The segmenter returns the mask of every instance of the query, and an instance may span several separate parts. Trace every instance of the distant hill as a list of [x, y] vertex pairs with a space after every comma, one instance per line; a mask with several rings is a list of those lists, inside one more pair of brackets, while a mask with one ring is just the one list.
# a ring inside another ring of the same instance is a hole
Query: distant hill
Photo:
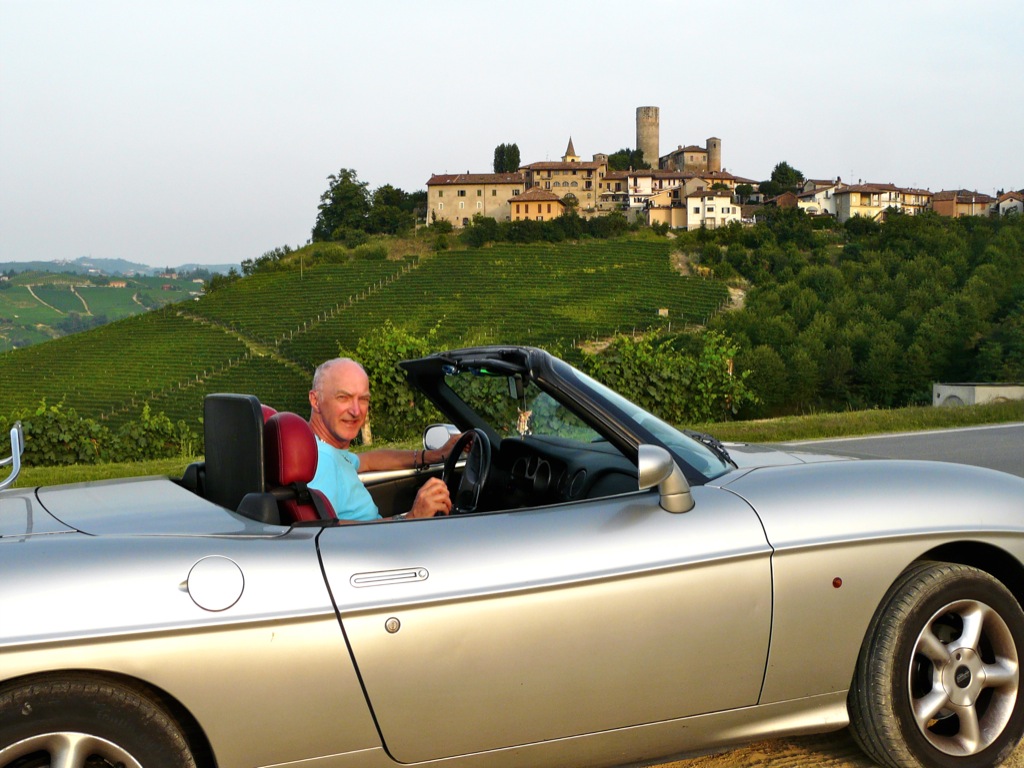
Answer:
[[140, 314], [188, 298], [195, 298], [203, 294], [205, 283], [203, 279], [194, 277], [170, 278], [144, 275], [126, 276], [105, 276], [81, 273], [33, 271], [0, 277], [0, 352], [15, 348], [21, 348], [82, 331], [130, 316]]
[[[31, 271], [74, 274], [100, 274], [110, 276], [133, 276], [137, 275], [154, 276], [166, 271], [168, 266], [154, 267], [121, 259], [108, 259], [88, 257], [83, 256], [73, 260], [17, 262], [0, 262], [0, 273], [18, 273]], [[180, 274], [200, 270], [204, 270], [212, 274], [227, 274], [231, 268], [239, 271], [239, 264], [202, 265], [198, 264], [184, 264], [179, 266], [170, 266], [172, 270]]]
[[481, 343], [522, 343], [570, 351], [589, 340], [627, 332], [705, 322], [729, 300], [723, 282], [679, 274], [671, 265], [670, 240], [625, 239], [574, 244], [505, 245], [392, 259], [353, 256], [339, 244], [320, 244], [296, 251], [290, 264], [240, 279], [205, 295], [71, 336], [0, 354], [4, 413], [62, 400], [84, 416], [115, 422], [136, 417], [144, 404], [197, 428], [205, 393], [220, 391], [253, 393], [276, 408], [306, 412], [310, 379], [316, 365], [344, 349], [354, 349], [360, 338], [387, 321], [421, 336], [433, 332], [439, 348]]

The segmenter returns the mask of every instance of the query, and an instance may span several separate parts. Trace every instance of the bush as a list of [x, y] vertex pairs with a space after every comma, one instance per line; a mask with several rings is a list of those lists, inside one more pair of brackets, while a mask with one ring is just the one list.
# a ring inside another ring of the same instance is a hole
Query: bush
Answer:
[[105, 460], [104, 446], [110, 443], [110, 434], [107, 428], [90, 419], [80, 418], [74, 408], [66, 408], [63, 400], [54, 405], [48, 405], [44, 398], [34, 411], [29, 410], [14, 414], [9, 422], [21, 421], [25, 439], [24, 464], [38, 466], [54, 466], [76, 464], [90, 464]]
[[[758, 400], [745, 384], [750, 372], [733, 373], [733, 361], [739, 349], [724, 333], [707, 331], [691, 339], [677, 339], [647, 335], [637, 339], [619, 336], [601, 353], [584, 357], [583, 368], [587, 373], [616, 391], [626, 394], [633, 402], [670, 423], [679, 425], [712, 420], [723, 420], [733, 417], [741, 407]], [[678, 347], [688, 347], [696, 345], [696, 354], [681, 351]]]
[[163, 413], [151, 414], [150, 407], [146, 404], [139, 419], [125, 424], [118, 430], [114, 442], [116, 453], [116, 461], [139, 461], [164, 458], [187, 457], [194, 455], [199, 442], [199, 436], [187, 427], [185, 421], [179, 421], [175, 424]]
[[419, 399], [407, 383], [404, 373], [398, 368], [397, 363], [403, 360], [423, 357], [434, 351], [436, 327], [426, 337], [417, 336], [403, 328], [395, 327], [388, 319], [381, 327], [360, 339], [354, 351], [339, 349], [339, 355], [357, 360], [364, 368], [369, 378], [372, 404], [369, 420], [375, 440], [400, 441], [419, 437], [425, 424], [440, 420], [436, 411], [426, 398]]
[[353, 255], [357, 258], [369, 261], [384, 261], [389, 257], [388, 247], [384, 244], [379, 243], [370, 245], [371, 244], [362, 245], [356, 248]]
[[13, 423], [21, 421], [25, 439], [24, 464], [28, 466], [55, 466], [136, 461], [166, 458], [190, 458], [196, 454], [200, 438], [181, 421], [174, 424], [162, 413], [152, 415], [147, 403], [138, 421], [126, 422], [115, 435], [105, 426], [91, 419], [80, 417], [74, 408], [66, 407], [63, 401], [49, 406], [44, 398], [36, 408], [14, 413], [7, 419], [0, 417], [0, 424], [5, 440]]

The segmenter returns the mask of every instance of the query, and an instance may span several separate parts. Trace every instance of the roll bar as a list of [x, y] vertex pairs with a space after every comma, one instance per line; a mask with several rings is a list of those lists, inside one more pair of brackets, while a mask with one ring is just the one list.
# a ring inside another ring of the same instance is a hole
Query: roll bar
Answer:
[[0, 468], [12, 464], [12, 469], [10, 474], [7, 478], [0, 482], [0, 491], [1, 491], [13, 484], [20, 472], [21, 466], [21, 459], [24, 449], [24, 438], [21, 421], [15, 423], [10, 432], [11, 455], [0, 460]]

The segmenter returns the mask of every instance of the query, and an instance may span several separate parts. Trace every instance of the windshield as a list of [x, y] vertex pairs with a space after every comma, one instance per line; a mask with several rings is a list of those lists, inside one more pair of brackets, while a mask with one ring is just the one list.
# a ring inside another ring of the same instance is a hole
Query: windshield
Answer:
[[576, 377], [649, 432], [657, 439], [695, 469], [710, 479], [717, 477], [732, 469], [732, 465], [709, 448], [636, 405], [621, 395], [567, 364], [563, 363]]
[[571, 411], [537, 386], [535, 382], [519, 382], [504, 376], [497, 377], [485, 374], [463, 372], [445, 376], [447, 385], [477, 413], [484, 418], [501, 437], [545, 436], [562, 438], [587, 443], [603, 440], [601, 436]]
[[[589, 444], [604, 442], [606, 438], [576, 415], [571, 408], [540, 388], [535, 382], [516, 377], [498, 376], [464, 369], [445, 376], [446, 384], [502, 437], [554, 437]], [[555, 360], [554, 364], [560, 375], [568, 379], [576, 379], [585, 388], [593, 391], [647, 431], [689, 465], [709, 479], [720, 476], [733, 468], [726, 460], [707, 447], [644, 410], [612, 390], [564, 362]]]

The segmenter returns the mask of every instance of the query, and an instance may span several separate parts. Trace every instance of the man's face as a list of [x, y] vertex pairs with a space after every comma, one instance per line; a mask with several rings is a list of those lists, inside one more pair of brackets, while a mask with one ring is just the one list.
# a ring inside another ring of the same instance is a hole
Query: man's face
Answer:
[[349, 361], [333, 364], [324, 373], [319, 391], [311, 391], [310, 398], [314, 421], [319, 420], [327, 434], [336, 447], [347, 448], [359, 433], [367, 417], [370, 400], [369, 381], [364, 371], [355, 363]]

